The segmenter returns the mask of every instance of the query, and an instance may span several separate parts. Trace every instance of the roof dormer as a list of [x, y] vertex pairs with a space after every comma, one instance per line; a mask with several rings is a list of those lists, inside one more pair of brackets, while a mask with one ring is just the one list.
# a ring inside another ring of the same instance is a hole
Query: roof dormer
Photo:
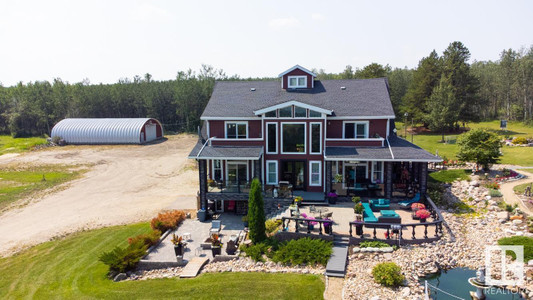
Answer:
[[298, 65], [295, 66], [281, 73], [279, 76], [281, 78], [281, 85], [282, 89], [310, 89], [314, 87], [314, 79], [317, 75], [305, 68]]

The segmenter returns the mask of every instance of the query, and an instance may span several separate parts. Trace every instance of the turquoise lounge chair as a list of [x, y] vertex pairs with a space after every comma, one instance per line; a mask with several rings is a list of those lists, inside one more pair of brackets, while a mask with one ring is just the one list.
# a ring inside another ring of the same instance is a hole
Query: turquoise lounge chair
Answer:
[[401, 208], [405, 208], [409, 209], [412, 204], [420, 201], [420, 193], [418, 193], [411, 199], [398, 202]]

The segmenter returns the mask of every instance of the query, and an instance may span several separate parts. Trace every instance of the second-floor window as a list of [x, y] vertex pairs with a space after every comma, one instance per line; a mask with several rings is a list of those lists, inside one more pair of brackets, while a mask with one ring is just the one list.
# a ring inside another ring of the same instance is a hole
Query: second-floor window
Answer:
[[291, 88], [306, 88], [307, 86], [307, 76], [289, 76], [288, 79], [288, 87]]
[[246, 139], [247, 137], [247, 123], [245, 122], [226, 122], [226, 138], [229, 139]]
[[346, 139], [361, 139], [368, 138], [368, 124], [367, 120], [362, 122], [344, 122], [344, 126], [343, 131], [345, 140]]

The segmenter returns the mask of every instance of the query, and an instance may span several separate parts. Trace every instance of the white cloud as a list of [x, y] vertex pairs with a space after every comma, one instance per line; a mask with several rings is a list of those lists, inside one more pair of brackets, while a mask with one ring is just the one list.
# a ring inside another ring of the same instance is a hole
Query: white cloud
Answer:
[[312, 13], [311, 16], [312, 19], [316, 21], [321, 21], [325, 20], [325, 16], [319, 13]]
[[297, 18], [293, 17], [289, 17], [285, 18], [279, 18], [270, 20], [268, 24], [270, 28], [277, 30], [289, 28], [292, 28], [300, 26], [300, 22]]

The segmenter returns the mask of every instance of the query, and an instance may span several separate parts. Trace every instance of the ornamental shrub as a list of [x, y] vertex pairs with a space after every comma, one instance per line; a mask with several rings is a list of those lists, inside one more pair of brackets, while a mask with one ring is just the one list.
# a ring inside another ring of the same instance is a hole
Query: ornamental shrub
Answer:
[[490, 189], [489, 191], [489, 195], [492, 197], [502, 197], [502, 193], [499, 191], [495, 189]]
[[265, 222], [266, 232], [270, 234], [271, 233], [275, 232], [281, 225], [282, 224], [282, 220], [278, 220], [270, 219]]
[[152, 219], [150, 225], [153, 230], [158, 230], [161, 232], [165, 232], [168, 230], [172, 230], [177, 228], [181, 222], [185, 220], [186, 216], [185, 212], [180, 210], [175, 210], [159, 213], [157, 217]]
[[385, 286], [394, 287], [399, 286], [403, 282], [405, 278], [401, 272], [401, 268], [396, 264], [392, 262], [383, 262], [385, 263], [380, 263], [375, 266], [372, 271], [372, 274], [374, 278], [375, 282]]
[[156, 244], [161, 236], [161, 231], [157, 230], [153, 230], [151, 233], [145, 234], [141, 234], [134, 237], [130, 237], [127, 242], [131, 245], [132, 244], [140, 243], [147, 246], [148, 248]]
[[361, 248], [380, 248], [391, 247], [390, 245], [384, 242], [378, 241], [364, 241], [359, 244], [360, 249]]
[[281, 244], [278, 250], [273, 253], [272, 260], [281, 263], [285, 265], [318, 264], [326, 265], [332, 253], [332, 243], [320, 239], [302, 238], [296, 240], [292, 240]]
[[123, 273], [135, 269], [136, 265], [145, 254], [147, 249], [147, 246], [140, 242], [139, 242], [128, 245], [127, 247], [123, 248], [117, 246], [111, 251], [102, 253], [99, 258], [100, 261], [109, 266], [109, 271], [114, 272]]
[[526, 137], [515, 137], [512, 141], [513, 144], [528, 144], [528, 141]]
[[249, 194], [248, 208], [249, 230], [249, 236], [254, 244], [259, 243], [263, 241], [267, 238], [266, 235], [265, 218], [264, 209], [264, 205], [261, 188], [261, 184], [256, 177], [252, 182]]

